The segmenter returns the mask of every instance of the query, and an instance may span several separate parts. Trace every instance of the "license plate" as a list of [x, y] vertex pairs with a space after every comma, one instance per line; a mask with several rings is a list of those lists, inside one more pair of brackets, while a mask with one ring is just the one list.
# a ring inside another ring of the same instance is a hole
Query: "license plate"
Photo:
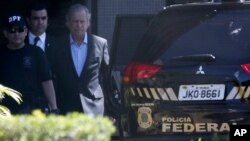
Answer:
[[224, 98], [225, 86], [224, 84], [207, 84], [203, 85], [181, 85], [179, 88], [179, 92], [178, 99], [181, 101], [186, 101], [203, 100], [222, 100]]

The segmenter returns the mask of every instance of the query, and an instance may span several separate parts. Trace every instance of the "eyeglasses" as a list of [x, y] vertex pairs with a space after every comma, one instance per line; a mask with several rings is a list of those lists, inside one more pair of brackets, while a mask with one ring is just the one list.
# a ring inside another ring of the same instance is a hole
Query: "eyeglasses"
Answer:
[[16, 32], [20, 33], [24, 32], [25, 28], [15, 27], [14, 28], [10, 28], [6, 30], [10, 33], [18, 33]]

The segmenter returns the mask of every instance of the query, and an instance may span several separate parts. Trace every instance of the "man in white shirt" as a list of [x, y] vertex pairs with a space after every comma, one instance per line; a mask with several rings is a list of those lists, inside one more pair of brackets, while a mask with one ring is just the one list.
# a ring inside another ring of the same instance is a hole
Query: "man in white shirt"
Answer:
[[[40, 3], [38, 4], [32, 4], [29, 9], [27, 20], [28, 25], [29, 27], [29, 31], [28, 36], [29, 44], [31, 44], [40, 47], [44, 52], [45, 50], [45, 46], [46, 32], [48, 24], [48, 17], [47, 8], [45, 4]], [[38, 37], [36, 42], [35, 40], [36, 36], [37, 38]]]
[[26, 19], [28, 26], [29, 30], [28, 35], [26, 39], [26, 42], [32, 45], [34, 45], [40, 47], [45, 53], [49, 62], [51, 67], [53, 67], [53, 53], [54, 53], [53, 49], [55, 48], [56, 44], [55, 38], [52, 36], [46, 33], [46, 32], [48, 25], [48, 13], [47, 6], [43, 3], [36, 2], [32, 4], [31, 4], [28, 11]]
[[36, 46], [40, 47], [45, 53], [47, 57], [49, 63], [52, 70], [53, 71], [54, 54], [56, 51], [56, 49], [55, 49], [57, 45], [56, 38], [55, 38], [47, 33], [48, 21], [48, 11], [47, 7], [44, 3], [40, 2], [35, 2], [31, 4], [28, 11], [26, 19], [28, 26], [29, 30], [28, 35], [26, 39], [26, 43]]
[[[46, 4], [41, 2], [35, 2], [30, 5], [30, 6], [27, 13], [26, 20], [28, 25], [29, 31], [25, 41], [28, 44], [33, 45], [33, 47], [38, 47], [42, 49], [45, 53], [47, 59], [49, 63], [49, 65], [52, 71], [52, 78], [54, 82], [55, 77], [54, 71], [53, 66], [54, 68], [54, 64], [53, 62], [55, 61], [54, 56], [54, 54], [56, 50], [56, 39], [52, 36], [46, 33], [46, 32], [48, 25], [48, 10]], [[56, 86], [56, 84], [54, 83], [55, 88]]]

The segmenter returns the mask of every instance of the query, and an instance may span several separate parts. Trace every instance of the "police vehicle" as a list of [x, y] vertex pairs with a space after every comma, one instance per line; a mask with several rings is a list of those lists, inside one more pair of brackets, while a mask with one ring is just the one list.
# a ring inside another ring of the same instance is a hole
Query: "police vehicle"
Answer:
[[250, 124], [250, 103], [249, 105], [250, 90], [250, 3], [246, 2], [208, 2], [204, 3], [195, 3], [175, 5], [171, 5], [152, 18], [147, 27], [143, 33], [136, 49], [126, 54], [121, 52], [118, 46], [112, 46], [112, 61], [122, 56], [125, 61], [113, 61], [111, 65], [110, 74], [110, 81], [112, 84], [109, 88], [121, 101], [115, 103], [119, 114], [117, 119], [119, 130], [123, 140], [160, 140], [164, 141], [175, 140], [187, 141], [194, 140], [211, 140], [216, 136], [222, 136], [228, 139], [228, 134], [230, 130], [230, 125], [245, 124]]

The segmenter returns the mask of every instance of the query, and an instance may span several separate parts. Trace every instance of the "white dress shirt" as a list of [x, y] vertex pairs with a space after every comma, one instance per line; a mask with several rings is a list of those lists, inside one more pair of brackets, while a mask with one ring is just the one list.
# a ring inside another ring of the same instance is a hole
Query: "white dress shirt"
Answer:
[[[38, 41], [36, 46], [40, 47], [44, 52], [45, 50], [45, 45], [46, 33], [44, 33], [39, 36], [40, 40]], [[32, 44], [33, 46], [34, 42], [34, 38], [36, 37], [33, 33], [29, 32], [28, 36], [29, 40], [29, 44]]]

